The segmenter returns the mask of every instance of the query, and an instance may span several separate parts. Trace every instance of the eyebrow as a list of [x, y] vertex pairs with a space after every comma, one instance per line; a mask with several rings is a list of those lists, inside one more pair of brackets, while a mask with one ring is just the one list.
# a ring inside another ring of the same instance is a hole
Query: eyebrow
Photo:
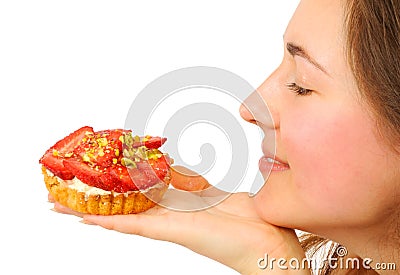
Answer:
[[294, 44], [294, 43], [289, 42], [286, 44], [286, 48], [289, 53], [294, 57], [294, 56], [298, 56], [303, 58], [305, 59], [315, 67], [324, 73], [329, 76], [329, 75], [325, 68], [317, 62], [307, 53], [305, 49], [300, 46]]

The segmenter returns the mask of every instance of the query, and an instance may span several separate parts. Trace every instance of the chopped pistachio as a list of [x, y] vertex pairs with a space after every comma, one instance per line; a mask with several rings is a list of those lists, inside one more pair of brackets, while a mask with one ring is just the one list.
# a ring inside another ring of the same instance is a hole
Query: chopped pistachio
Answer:
[[145, 146], [141, 146], [137, 148], [135, 155], [136, 156], [142, 159], [146, 159], [147, 155], [146, 157], [146, 148]]
[[115, 158], [113, 158], [112, 162], [114, 163], [112, 164], [117, 164], [118, 160]]
[[59, 156], [59, 152], [57, 150], [53, 149], [52, 153], [54, 157], [55, 155], [55, 157]]
[[90, 156], [89, 158], [88, 154], [84, 154], [82, 157], [83, 161], [86, 162], [90, 162]]
[[128, 158], [125, 158], [125, 157], [121, 159], [121, 163], [122, 165], [127, 167], [130, 168], [135, 168], [137, 167], [135, 162], [132, 160]]
[[124, 150], [123, 148], [123, 154], [125, 157], [129, 157], [131, 155], [129, 151], [125, 148]]
[[124, 133], [120, 138], [120, 140], [121, 142], [129, 147], [133, 144], [133, 139], [131, 133]]
[[119, 148], [115, 149], [115, 156], [117, 156], [118, 157], [120, 153], [119, 149], [117, 149]]
[[100, 149], [98, 153], [99, 156], [101, 157], [105, 155], [104, 151], [102, 150], [104, 149]]
[[162, 157], [163, 155], [159, 150], [155, 149], [147, 151], [147, 157], [148, 159], [152, 159], [156, 160]]
[[103, 137], [104, 138], [99, 138], [96, 140], [98, 144], [100, 147], [104, 147], [107, 146], [108, 143], [107, 138]]
[[68, 158], [72, 156], [73, 154], [73, 152], [69, 152], [71, 153], [66, 153], [65, 156], [66, 157]]

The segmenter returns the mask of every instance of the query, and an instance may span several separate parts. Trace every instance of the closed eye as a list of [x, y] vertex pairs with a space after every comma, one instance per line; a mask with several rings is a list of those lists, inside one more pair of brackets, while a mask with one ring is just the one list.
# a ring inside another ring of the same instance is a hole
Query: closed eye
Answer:
[[289, 83], [286, 85], [290, 91], [291, 91], [297, 94], [298, 95], [302, 96], [311, 95], [311, 94], [313, 91], [314, 90], [304, 88], [300, 86], [293, 82], [294, 83]]

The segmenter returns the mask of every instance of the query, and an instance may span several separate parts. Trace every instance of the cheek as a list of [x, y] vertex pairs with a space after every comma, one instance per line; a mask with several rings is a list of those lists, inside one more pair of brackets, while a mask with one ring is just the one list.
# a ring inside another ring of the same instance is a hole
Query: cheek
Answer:
[[308, 207], [326, 214], [337, 215], [342, 218], [350, 208], [353, 213], [363, 214], [367, 204], [379, 203], [376, 198], [382, 179], [386, 161], [385, 155], [379, 146], [372, 129], [373, 124], [364, 113], [348, 107], [334, 110], [315, 110], [304, 115], [293, 113], [293, 116], [286, 118], [287, 124], [281, 124], [282, 143], [285, 147], [289, 163], [291, 167], [291, 186], [303, 206]]
[[344, 154], [347, 149], [351, 148], [357, 138], [349, 135], [349, 130], [355, 129], [348, 129], [347, 121], [342, 121], [340, 116], [332, 116], [321, 114], [312, 114], [308, 113], [307, 115], [294, 114], [294, 117], [287, 119], [288, 123], [284, 129], [282, 126], [282, 141], [286, 149], [288, 159], [295, 183], [299, 188], [323, 188], [324, 184], [317, 184], [313, 180], [310, 184], [310, 179], [321, 180], [326, 183], [326, 180], [333, 176], [337, 177], [338, 173], [344, 173], [343, 169], [348, 170], [347, 173], [351, 172], [347, 164], [354, 162], [354, 154]]

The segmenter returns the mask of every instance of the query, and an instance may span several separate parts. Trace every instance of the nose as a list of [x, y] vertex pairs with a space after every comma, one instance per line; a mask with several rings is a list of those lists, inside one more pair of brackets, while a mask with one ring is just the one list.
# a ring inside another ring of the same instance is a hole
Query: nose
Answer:
[[249, 97], [246, 100], [246, 101], [241, 104], [239, 110], [240, 116], [245, 120], [248, 122], [255, 124], [256, 124], [256, 122], [255, 118], [253, 114], [250, 110], [248, 106], [248, 100], [247, 100]]
[[[279, 78], [275, 72], [262, 83], [260, 87], [250, 94], [243, 102], [240, 107], [239, 111], [242, 118], [251, 123], [258, 125], [264, 133], [264, 138], [262, 144], [262, 148], [267, 150], [270, 152], [275, 152], [276, 131], [279, 127], [279, 116], [277, 104], [280, 100], [277, 100], [280, 91]], [[260, 173], [258, 173], [256, 178], [250, 188], [249, 195], [254, 197], [264, 185], [265, 183]]]
[[248, 96], [241, 105], [239, 111], [240, 114], [243, 119], [251, 123], [256, 124], [263, 128], [276, 129], [279, 127], [279, 118], [278, 107], [276, 103], [276, 96], [279, 86], [275, 82], [274, 78], [274, 74], [273, 74], [263, 82], [262, 85]]

